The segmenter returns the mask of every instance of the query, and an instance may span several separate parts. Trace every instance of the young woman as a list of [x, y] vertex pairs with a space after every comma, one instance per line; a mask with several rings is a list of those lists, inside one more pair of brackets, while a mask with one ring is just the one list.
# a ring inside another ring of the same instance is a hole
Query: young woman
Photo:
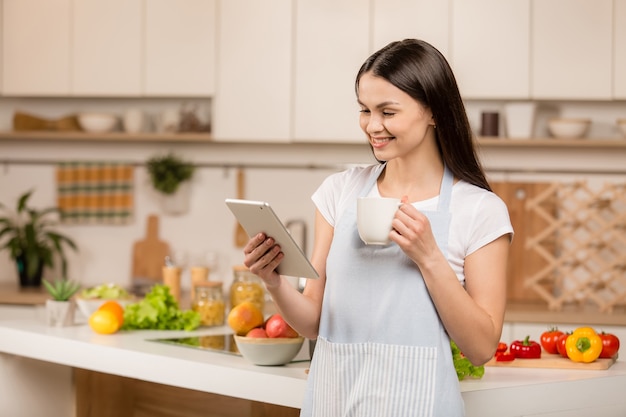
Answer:
[[[275, 271], [284, 256], [271, 237], [262, 234], [252, 237], [244, 249], [246, 265], [263, 280], [284, 317], [302, 336], [317, 339], [302, 416], [462, 416], [464, 409], [450, 350], [450, 339], [454, 340], [465, 355], [476, 365], [486, 363], [495, 352], [503, 324], [507, 257], [513, 232], [505, 203], [492, 193], [476, 155], [472, 134], [455, 78], [445, 58], [432, 46], [420, 40], [406, 40], [389, 44], [368, 58], [356, 77], [356, 94], [361, 110], [359, 123], [379, 164], [354, 168], [329, 176], [312, 196], [317, 209], [312, 261], [321, 278], [308, 281], [302, 295]], [[356, 223], [356, 201], [359, 196], [400, 197], [403, 202], [394, 217], [389, 246], [365, 245], [359, 238]]]

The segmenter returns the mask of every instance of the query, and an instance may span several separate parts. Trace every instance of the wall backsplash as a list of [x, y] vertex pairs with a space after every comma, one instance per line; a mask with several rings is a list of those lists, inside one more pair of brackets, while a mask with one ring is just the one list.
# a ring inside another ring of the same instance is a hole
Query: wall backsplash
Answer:
[[[312, 248], [314, 209], [310, 196], [327, 175], [349, 164], [373, 162], [368, 146], [353, 144], [316, 144], [184, 143], [141, 143], [38, 141], [21, 141], [17, 139], [0, 141], [0, 159], [50, 161], [44, 164], [5, 164], [0, 167], [0, 202], [12, 207], [17, 196], [27, 189], [36, 188], [31, 203], [43, 206], [55, 204], [56, 193], [54, 175], [56, 162], [68, 160], [107, 160], [131, 162], [140, 165], [154, 154], [174, 151], [197, 163], [232, 166], [250, 164], [276, 165], [277, 168], [246, 168], [246, 198], [270, 201], [284, 221], [303, 218], [309, 226], [308, 247]], [[236, 196], [236, 169], [199, 167], [193, 181], [190, 212], [183, 216], [170, 216], [162, 213], [143, 166], [135, 168], [135, 214], [133, 223], [126, 226], [63, 226], [62, 230], [74, 239], [81, 248], [78, 254], [70, 253], [70, 276], [87, 286], [110, 281], [123, 285], [130, 285], [132, 247], [134, 242], [144, 238], [147, 215], [154, 214], [160, 215], [160, 238], [169, 243], [172, 250], [186, 253], [189, 258], [207, 251], [219, 252], [220, 261], [218, 278], [230, 283], [232, 266], [243, 261], [242, 251], [234, 247], [235, 220], [224, 204], [224, 198]], [[575, 175], [576, 170], [619, 167], [623, 179], [623, 151], [544, 148], [508, 148], [494, 147], [481, 150], [485, 165], [495, 180], [534, 180], [550, 177], [541, 170], [545, 168], [575, 172], [564, 176], [590, 177], [586, 174]], [[9, 130], [14, 109], [18, 108], [48, 117], [55, 117], [82, 109], [116, 111], [140, 104], [146, 111], [155, 112], [180, 105], [184, 99], [145, 100], [141, 99], [113, 99], [99, 100], [77, 99], [24, 99], [2, 98], [0, 102], [0, 130]], [[563, 103], [540, 103], [539, 116], [543, 109], [557, 109], [561, 115], [592, 118], [594, 122], [591, 137], [619, 139], [614, 120], [626, 116], [626, 102], [603, 103]], [[473, 102], [467, 104], [468, 114], [473, 125], [477, 129], [480, 112], [486, 110], [500, 111], [504, 102]], [[0, 252], [0, 282], [15, 282], [18, 276], [6, 252]], [[537, 136], [545, 135], [539, 119], [535, 129]], [[302, 165], [300, 169], [279, 168], [281, 164]], [[183, 287], [189, 287], [189, 270], [183, 276]], [[554, 174], [555, 178], [563, 179], [564, 175]]]
[[[51, 161], [45, 164], [4, 164], [0, 172], [0, 202], [12, 208], [18, 196], [27, 189], [35, 188], [31, 201], [34, 206], [56, 205], [55, 162], [69, 160], [97, 160], [126, 161], [141, 164], [151, 155], [173, 151], [196, 163], [203, 162], [213, 164], [261, 164], [269, 167], [245, 169], [246, 177], [245, 198], [270, 201], [283, 220], [304, 219], [312, 232], [314, 208], [309, 197], [337, 163], [337, 170], [345, 163], [363, 163], [372, 161], [366, 146], [362, 148], [352, 146], [314, 151], [302, 147], [292, 150], [280, 145], [255, 145], [147, 143], [115, 143], [37, 142], [1, 141], [0, 146], [2, 159]], [[135, 220], [127, 226], [90, 226], [64, 225], [60, 228], [77, 242], [81, 252], [75, 254], [70, 251], [70, 276], [85, 285], [112, 282], [124, 285], [130, 285], [133, 242], [145, 238], [146, 218], [152, 213], [160, 216], [160, 239], [166, 241], [175, 253], [185, 253], [190, 260], [209, 251], [220, 253], [219, 278], [227, 284], [231, 281], [231, 267], [243, 261], [242, 250], [234, 247], [235, 219], [224, 204], [224, 199], [236, 196], [236, 170], [232, 168], [198, 168], [193, 178], [190, 209], [187, 214], [180, 216], [165, 215], [161, 210], [157, 196], [149, 183], [145, 167], [135, 167]], [[17, 282], [17, 273], [6, 252], [0, 252], [0, 282]], [[183, 276], [183, 287], [189, 287], [189, 273], [187, 268]], [[279, 167], [286, 164], [302, 164], [303, 169]], [[312, 248], [312, 233], [309, 233], [308, 247]], [[325, 168], [305, 168], [318, 163]], [[268, 168], [274, 163], [278, 168]]]

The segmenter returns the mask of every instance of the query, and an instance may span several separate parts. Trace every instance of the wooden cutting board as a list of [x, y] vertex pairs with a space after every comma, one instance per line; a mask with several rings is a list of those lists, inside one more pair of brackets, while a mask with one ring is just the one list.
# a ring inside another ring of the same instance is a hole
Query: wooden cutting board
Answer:
[[574, 362], [567, 358], [564, 358], [559, 355], [555, 355], [542, 353], [542, 357], [539, 359], [521, 359], [517, 358], [512, 361], [506, 362], [496, 362], [494, 358], [485, 364], [484, 366], [518, 368], [541, 368], [564, 369], [591, 370], [606, 370], [615, 363], [617, 359], [617, 355], [610, 359], [601, 358], [591, 363], [586, 363]]
[[142, 284], [146, 282], [162, 282], [162, 268], [165, 263], [165, 257], [170, 254], [169, 246], [166, 242], [159, 239], [159, 218], [155, 215], [151, 215], [147, 217], [146, 231], [146, 235], [144, 239], [137, 241], [133, 244], [132, 271], [132, 277], [133, 282]]

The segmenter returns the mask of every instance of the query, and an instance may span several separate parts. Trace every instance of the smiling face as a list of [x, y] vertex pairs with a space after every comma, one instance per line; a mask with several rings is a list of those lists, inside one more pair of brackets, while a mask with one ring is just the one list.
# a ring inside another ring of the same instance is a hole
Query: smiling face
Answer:
[[372, 147], [376, 158], [382, 161], [388, 161], [395, 158], [409, 157], [424, 148], [432, 149], [435, 142], [434, 123], [431, 111], [409, 95], [383, 78], [374, 76], [371, 72], [367, 72], [360, 78], [357, 91], [359, 104], [361, 109], [359, 122], [361, 129], [365, 132]]

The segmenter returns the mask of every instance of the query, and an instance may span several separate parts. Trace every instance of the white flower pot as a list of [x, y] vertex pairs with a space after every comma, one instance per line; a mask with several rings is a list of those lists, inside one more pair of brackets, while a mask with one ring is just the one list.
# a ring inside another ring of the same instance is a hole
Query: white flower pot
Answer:
[[73, 300], [66, 301], [46, 300], [46, 309], [47, 325], [55, 327], [63, 327], [72, 326], [74, 322], [75, 304]]
[[161, 194], [161, 201], [164, 212], [171, 215], [179, 215], [187, 213], [189, 211], [191, 191], [190, 181], [184, 181], [179, 186], [175, 193], [171, 194], [172, 195]]

